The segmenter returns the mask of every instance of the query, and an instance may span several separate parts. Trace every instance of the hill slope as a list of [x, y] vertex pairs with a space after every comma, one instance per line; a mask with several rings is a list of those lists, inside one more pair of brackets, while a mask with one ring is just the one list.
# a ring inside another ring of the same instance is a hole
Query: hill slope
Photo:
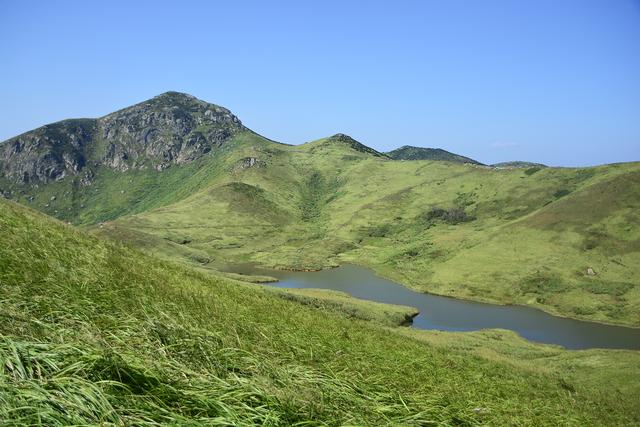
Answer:
[[[402, 329], [391, 329], [310, 308], [280, 296], [276, 291], [197, 272], [88, 235], [18, 205], [0, 200], [0, 299], [0, 353], [4, 368], [0, 373], [0, 419], [15, 425], [202, 423], [221, 425], [365, 424], [420, 425], [430, 424], [621, 425], [640, 422], [636, 405], [639, 389], [633, 379], [640, 370], [638, 353], [625, 351], [594, 351], [568, 352], [548, 346], [535, 346], [498, 331], [475, 334], [424, 333], [407, 337]], [[501, 353], [487, 352], [500, 341]], [[456, 342], [464, 343], [461, 351], [449, 346]], [[507, 358], [528, 362], [509, 363]]]
[[406, 145], [386, 153], [391, 158], [395, 160], [437, 160], [454, 162], [459, 163], [466, 163], [478, 165], [483, 165], [483, 164], [475, 160], [437, 148], [430, 148], [407, 146]]
[[[114, 221], [101, 230], [127, 242], [135, 233], [139, 242], [172, 259], [182, 253], [184, 259], [212, 269], [238, 262], [255, 262], [278, 268], [311, 269], [324, 268], [347, 262], [369, 266], [381, 274], [419, 290], [492, 302], [527, 304], [558, 314], [640, 326], [640, 256], [637, 230], [640, 195], [635, 184], [640, 168], [638, 164], [616, 165], [585, 169], [512, 169], [496, 170], [438, 162], [396, 162], [358, 152], [342, 145], [311, 145], [275, 148], [248, 144], [236, 157], [264, 159], [262, 166], [242, 169], [211, 181], [203, 190], [173, 204]], [[609, 200], [601, 197], [600, 188], [615, 189]]]
[[523, 161], [508, 161], [506, 162], [502, 162], [490, 165], [493, 167], [510, 168], [529, 168], [536, 167], [541, 168], [548, 167], [545, 165], [540, 163], [536, 163]]
[[236, 136], [250, 133], [235, 116], [225, 109], [182, 93], [168, 92], [149, 100], [110, 114], [98, 119], [73, 119], [50, 124], [0, 143], [0, 193], [60, 218], [76, 222], [95, 222], [118, 216], [131, 210], [141, 210], [174, 198], [172, 192], [179, 189], [174, 185], [177, 180], [181, 183], [202, 166], [204, 157], [213, 158], [220, 154]]

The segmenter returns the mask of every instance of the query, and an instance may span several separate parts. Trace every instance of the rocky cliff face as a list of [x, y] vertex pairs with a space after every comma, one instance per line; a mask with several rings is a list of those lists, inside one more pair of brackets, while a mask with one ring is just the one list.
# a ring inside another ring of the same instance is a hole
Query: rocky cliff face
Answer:
[[21, 183], [42, 182], [47, 182], [64, 178], [67, 174], [77, 174], [86, 164], [85, 148], [92, 140], [96, 131], [96, 120], [68, 120], [45, 126], [11, 139], [0, 145], [0, 171], [4, 177], [12, 181]]
[[237, 117], [226, 109], [185, 94], [174, 92], [168, 92], [152, 99], [97, 119], [85, 119], [67, 120], [42, 127], [11, 139], [0, 144], [0, 176], [19, 184], [51, 182], [72, 175], [82, 176], [82, 182], [89, 182], [93, 167], [105, 166], [120, 171], [149, 168], [162, 170], [174, 164], [184, 164], [195, 160], [220, 146], [235, 134], [245, 129]]

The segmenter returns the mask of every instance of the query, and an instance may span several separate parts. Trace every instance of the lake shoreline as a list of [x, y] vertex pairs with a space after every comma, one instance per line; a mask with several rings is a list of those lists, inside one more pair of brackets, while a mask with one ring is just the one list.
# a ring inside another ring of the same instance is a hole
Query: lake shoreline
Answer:
[[[353, 263], [346, 263], [340, 266], [316, 271], [287, 270], [268, 268], [251, 264], [229, 266], [236, 271], [251, 277], [251, 274], [268, 275], [276, 277], [279, 281], [266, 285], [280, 288], [303, 289], [308, 288], [341, 290], [355, 298], [387, 304], [408, 305], [418, 308], [419, 313], [407, 320], [405, 324], [416, 329], [454, 331], [467, 331], [487, 329], [506, 329], [514, 331], [527, 340], [534, 342], [560, 345], [568, 349], [603, 348], [640, 350], [640, 329], [624, 325], [614, 325], [600, 322], [557, 315], [533, 306], [514, 304], [501, 304], [420, 291], [389, 279], [374, 269]], [[331, 277], [339, 277], [350, 272], [365, 278], [356, 277], [355, 282], [363, 280], [377, 283], [378, 290], [360, 284], [355, 293], [349, 289], [350, 281], [344, 289], [332, 282]], [[435, 313], [441, 305], [451, 308], [452, 313]], [[382, 297], [373, 295], [385, 287], [392, 290], [382, 291]], [[418, 304], [413, 304], [414, 300], [422, 301], [423, 307]], [[468, 317], [470, 313], [475, 313], [476, 318]], [[455, 314], [457, 309], [459, 319]]]
[[[421, 294], [430, 295], [461, 301], [465, 301], [507, 307], [523, 307], [538, 310], [557, 318], [568, 319], [602, 325], [620, 327], [632, 329], [640, 331], [640, 325], [620, 322], [615, 322], [596, 320], [589, 317], [574, 315], [569, 315], [554, 309], [550, 306], [541, 305], [519, 304], [506, 302], [495, 299], [489, 299], [480, 297], [476, 298], [463, 295], [457, 296], [424, 290], [423, 288], [399, 281], [372, 266], [350, 261], [342, 264], [329, 266], [317, 269], [313, 268], [296, 268], [272, 267], [249, 263], [237, 264], [243, 268], [249, 266], [258, 270], [270, 270], [282, 272], [309, 273], [315, 273], [333, 270], [344, 266], [353, 265], [370, 270], [378, 277], [393, 282], [410, 290]], [[235, 271], [229, 269], [229, 272], [240, 274]], [[228, 265], [224, 268], [233, 267], [234, 265]], [[263, 282], [272, 284], [278, 282]], [[260, 274], [257, 276], [264, 276], [264, 274]], [[250, 273], [245, 276], [252, 276]]]

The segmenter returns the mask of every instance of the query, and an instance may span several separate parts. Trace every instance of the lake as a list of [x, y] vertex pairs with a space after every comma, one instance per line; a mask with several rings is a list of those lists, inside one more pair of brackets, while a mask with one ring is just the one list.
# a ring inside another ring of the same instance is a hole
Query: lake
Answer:
[[280, 281], [269, 285], [282, 288], [316, 288], [343, 291], [357, 298], [386, 303], [404, 305], [417, 308], [420, 314], [414, 318], [412, 327], [423, 329], [433, 329], [447, 331], [471, 331], [490, 328], [498, 328], [512, 330], [528, 340], [544, 343], [557, 344], [569, 349], [607, 348], [612, 349], [640, 349], [640, 329], [609, 325], [554, 316], [534, 308], [510, 305], [506, 306], [475, 302], [416, 292], [394, 282], [377, 276], [369, 269], [353, 265], [345, 265], [339, 268], [314, 272], [297, 272], [243, 267], [232, 270], [239, 273], [250, 274], [261, 274], [276, 277]]

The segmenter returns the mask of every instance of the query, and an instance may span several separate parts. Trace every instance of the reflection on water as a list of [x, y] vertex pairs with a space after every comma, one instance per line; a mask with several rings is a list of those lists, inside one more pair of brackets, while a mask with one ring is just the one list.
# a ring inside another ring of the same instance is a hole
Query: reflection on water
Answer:
[[294, 272], [274, 270], [256, 269], [244, 267], [234, 270], [240, 273], [251, 274], [264, 274], [277, 277], [280, 281], [271, 285], [283, 288], [318, 288], [342, 291], [361, 299], [416, 307], [421, 313], [414, 319], [413, 326], [422, 329], [435, 329], [449, 331], [469, 331], [490, 328], [499, 328], [513, 330], [523, 337], [533, 341], [562, 345], [570, 349], [603, 348], [640, 349], [640, 329], [608, 325], [553, 316], [536, 309], [520, 306], [504, 306], [467, 301], [416, 292], [388, 280], [376, 276], [371, 270], [353, 265], [346, 265], [339, 268], [317, 272]]

